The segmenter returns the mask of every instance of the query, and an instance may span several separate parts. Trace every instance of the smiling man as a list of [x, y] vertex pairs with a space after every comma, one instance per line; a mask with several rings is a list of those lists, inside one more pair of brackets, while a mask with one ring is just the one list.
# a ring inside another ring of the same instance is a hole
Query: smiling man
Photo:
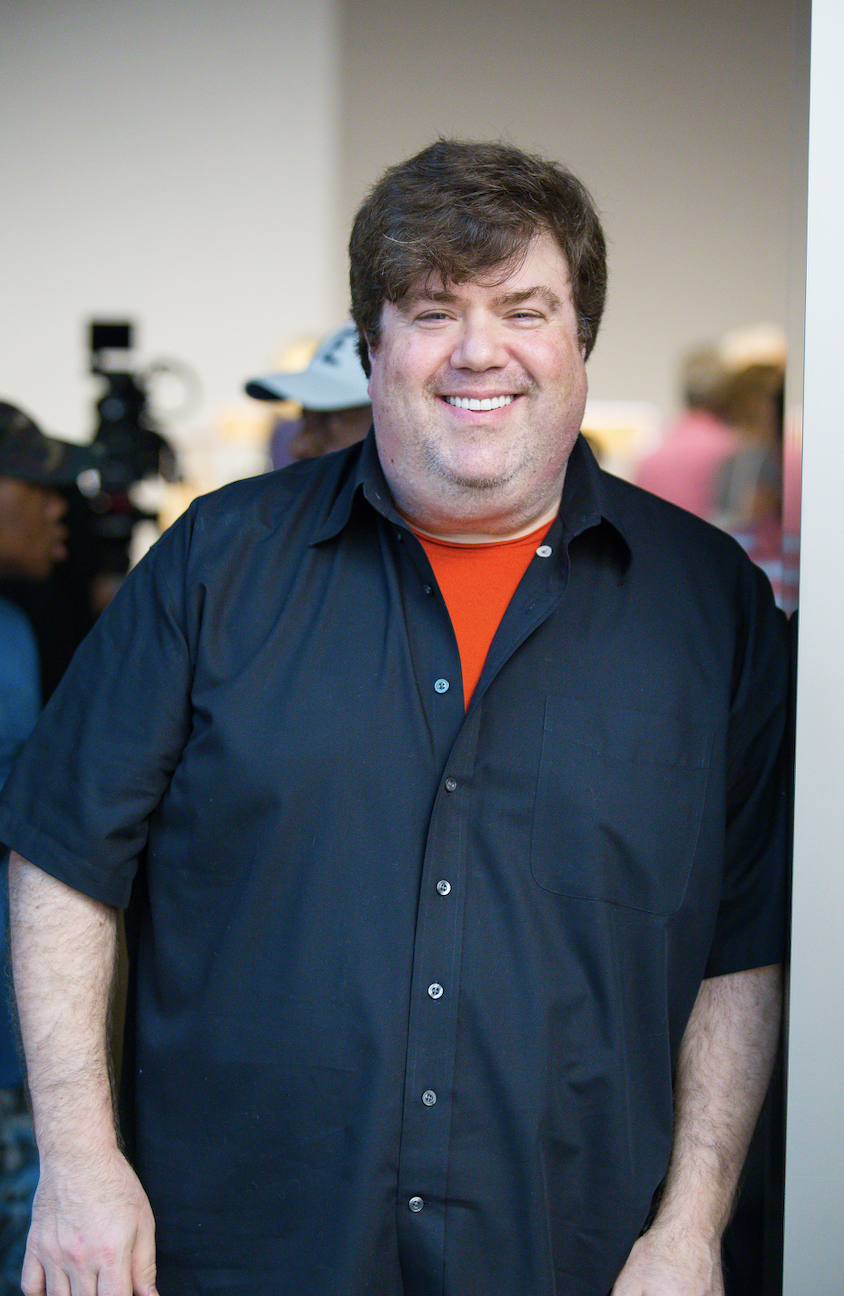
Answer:
[[[578, 432], [606, 284], [604, 237], [590, 197], [570, 172], [507, 146], [441, 141], [386, 173], [361, 206], [350, 238], [352, 300], [375, 426], [362, 444], [198, 500], [136, 569], [81, 650], [5, 791], [0, 832], [20, 853], [12, 879], [15, 980], [43, 1167], [22, 1284], [26, 1296], [148, 1296], [157, 1275], [161, 1293], [242, 1296], [608, 1296], [720, 1296], [720, 1240], [777, 1041], [783, 927], [785, 631], [766, 581], [728, 536], [599, 470]], [[133, 959], [119, 1150], [104, 1044], [117, 908], [128, 904]]]
[[558, 509], [567, 460], [579, 432], [586, 397], [585, 348], [580, 340], [565, 256], [550, 233], [536, 233], [521, 250], [503, 280], [499, 271], [478, 281], [437, 287], [429, 275], [413, 285], [399, 303], [384, 303], [370, 385], [379, 455], [398, 511], [424, 531], [456, 538], [508, 539], [553, 518]]

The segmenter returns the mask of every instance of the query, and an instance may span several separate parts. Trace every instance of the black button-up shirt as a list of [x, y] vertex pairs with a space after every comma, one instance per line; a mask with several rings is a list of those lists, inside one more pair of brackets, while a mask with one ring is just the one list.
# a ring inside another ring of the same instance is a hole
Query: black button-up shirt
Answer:
[[778, 767], [787, 663], [784, 627], [765, 582], [731, 540], [671, 506], [601, 473], [582, 441], [572, 453], [560, 513], [507, 610], [466, 713], [456, 639], [424, 550], [393, 509], [371, 436], [361, 448], [229, 487], [197, 502], [139, 565], [80, 651], [4, 792], [0, 837], [48, 872], [109, 904], [132, 903], [137, 933], [128, 1071], [133, 1090], [127, 1137], [157, 1218], [161, 1293], [328, 1296], [605, 1296], [644, 1222], [667, 1163], [672, 1131], [672, 1063], [702, 977], [777, 961], [782, 951], [782, 791]]

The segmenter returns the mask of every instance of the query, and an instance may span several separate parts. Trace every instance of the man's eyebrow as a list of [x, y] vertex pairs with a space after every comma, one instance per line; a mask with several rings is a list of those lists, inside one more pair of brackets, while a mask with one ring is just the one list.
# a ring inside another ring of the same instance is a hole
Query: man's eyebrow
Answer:
[[[496, 308], [506, 308], [520, 305], [537, 298], [543, 301], [551, 311], [561, 310], [562, 304], [558, 296], [547, 286], [535, 286], [526, 289], [502, 293], [493, 298], [492, 305]], [[460, 300], [459, 294], [446, 289], [430, 289], [420, 288], [409, 291], [398, 304], [400, 308], [411, 308], [423, 300], [437, 304], [456, 305]]]
[[397, 306], [401, 309], [414, 306], [422, 301], [427, 301], [442, 304], [455, 304], [458, 300], [458, 295], [443, 289], [427, 289], [423, 287], [410, 290], [397, 302]]
[[533, 299], [539, 298], [552, 310], [559, 310], [562, 306], [560, 299], [551, 289], [545, 286], [535, 286], [528, 289], [501, 294], [493, 299], [493, 305], [500, 307], [507, 307], [521, 305]]

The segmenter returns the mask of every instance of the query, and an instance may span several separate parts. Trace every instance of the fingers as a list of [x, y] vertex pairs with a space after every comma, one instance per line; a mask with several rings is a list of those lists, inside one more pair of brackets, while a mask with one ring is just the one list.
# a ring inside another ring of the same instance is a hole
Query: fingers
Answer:
[[149, 1234], [140, 1244], [136, 1254], [122, 1249], [95, 1267], [95, 1262], [81, 1255], [74, 1256], [71, 1250], [58, 1263], [46, 1256], [40, 1261], [32, 1250], [27, 1250], [21, 1277], [22, 1296], [155, 1296], [155, 1259], [153, 1238]]
[[155, 1222], [151, 1211], [148, 1207], [140, 1213], [132, 1256], [131, 1270], [134, 1296], [157, 1296], [155, 1285], [156, 1277]]
[[45, 1270], [27, 1246], [21, 1277], [21, 1289], [24, 1296], [46, 1296], [47, 1287]]
[[[139, 1236], [133, 1257], [132, 1272], [133, 1292], [135, 1296], [157, 1296], [155, 1287], [156, 1273], [154, 1238], [143, 1239]], [[101, 1292], [97, 1296], [104, 1296]]]

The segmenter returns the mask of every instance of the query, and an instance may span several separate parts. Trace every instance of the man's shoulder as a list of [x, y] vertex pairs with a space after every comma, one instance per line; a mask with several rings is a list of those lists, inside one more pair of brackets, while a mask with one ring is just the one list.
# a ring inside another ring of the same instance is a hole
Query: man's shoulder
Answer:
[[678, 613], [682, 607], [686, 616], [695, 607], [708, 624], [763, 615], [772, 625], [785, 621], [784, 615], [776, 606], [770, 580], [734, 537], [688, 511], [632, 483], [602, 473], [606, 514], [630, 547], [630, 574], [641, 594], [672, 600]]
[[705, 552], [731, 566], [749, 561], [743, 549], [732, 536], [687, 510], [662, 498], [645, 488], [602, 471], [603, 485], [613, 521], [617, 524], [633, 548], [642, 544], [694, 558]]
[[319, 532], [340, 494], [348, 487], [357, 465], [356, 447], [230, 483], [195, 499], [158, 542], [157, 549], [166, 551], [183, 546], [205, 561], [215, 559], [225, 564], [228, 558], [271, 537], [288, 552], [297, 546], [310, 544]]
[[197, 498], [191, 506], [196, 516], [213, 523], [255, 521], [259, 523], [282, 520], [286, 514], [307, 515], [329, 510], [357, 463], [356, 446], [315, 459], [297, 462], [283, 468], [229, 483]]

